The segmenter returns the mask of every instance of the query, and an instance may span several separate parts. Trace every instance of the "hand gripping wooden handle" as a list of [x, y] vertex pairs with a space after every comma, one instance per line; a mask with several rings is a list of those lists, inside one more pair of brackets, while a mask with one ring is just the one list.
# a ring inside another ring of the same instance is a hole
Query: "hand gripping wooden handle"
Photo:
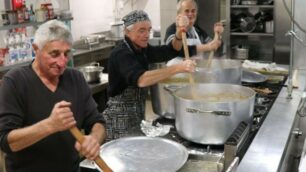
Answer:
[[[96, 164], [100, 167], [101, 170], [103, 170], [103, 172], [113, 172], [108, 166], [103, 159], [102, 160], [100, 156], [99, 156], [94, 160]], [[77, 127], [74, 127], [70, 129], [70, 131], [72, 134], [76, 139], [76, 140], [82, 144], [84, 140], [84, 136]]]

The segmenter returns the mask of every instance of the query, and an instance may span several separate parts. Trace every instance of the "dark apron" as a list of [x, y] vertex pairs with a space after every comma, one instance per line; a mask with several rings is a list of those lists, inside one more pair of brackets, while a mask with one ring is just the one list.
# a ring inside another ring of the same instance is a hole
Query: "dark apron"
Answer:
[[[130, 131], [136, 127], [140, 127], [140, 123], [145, 117], [145, 105], [146, 95], [147, 89], [133, 86], [129, 86], [129, 87], [125, 89], [122, 93], [114, 97], [110, 97], [107, 103], [107, 107], [104, 111], [103, 114], [105, 118], [106, 122], [106, 130], [107, 134], [106, 141], [108, 141], [122, 137], [128, 136]], [[129, 50], [129, 51], [134, 52], [130, 46], [124, 38], [124, 42]]]
[[110, 97], [107, 103], [107, 107], [104, 111], [103, 114], [105, 118], [106, 122], [106, 128], [107, 136], [106, 141], [108, 141], [122, 137], [128, 136], [129, 131], [136, 127], [140, 127], [140, 122], [144, 119], [145, 111], [146, 89], [142, 88], [132, 87], [131, 86], [126, 89], [121, 94], [114, 97]]

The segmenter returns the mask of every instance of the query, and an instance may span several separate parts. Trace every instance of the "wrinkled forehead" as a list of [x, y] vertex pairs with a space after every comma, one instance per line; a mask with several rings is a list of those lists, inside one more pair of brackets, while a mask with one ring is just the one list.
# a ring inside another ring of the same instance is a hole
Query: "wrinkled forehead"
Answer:
[[190, 1], [184, 1], [183, 3], [182, 1], [181, 8], [181, 12], [184, 12], [186, 10], [197, 10], [196, 4], [194, 2]]
[[46, 42], [46, 43], [43, 48], [43, 50], [49, 51], [54, 50], [66, 51], [71, 50], [72, 46], [73, 45], [69, 44], [71, 43], [64, 40], [52, 40], [54, 41], [50, 41]]
[[142, 21], [138, 22], [134, 24], [134, 28], [135, 30], [144, 29], [151, 29], [152, 27], [151, 22], [149, 21]]

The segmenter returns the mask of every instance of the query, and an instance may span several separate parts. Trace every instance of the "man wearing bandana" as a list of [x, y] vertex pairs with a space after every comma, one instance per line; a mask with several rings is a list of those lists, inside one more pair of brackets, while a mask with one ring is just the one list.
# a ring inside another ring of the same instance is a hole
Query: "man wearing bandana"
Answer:
[[[191, 60], [186, 60], [172, 66], [161, 69], [149, 70], [149, 64], [152, 63], [165, 62], [177, 56], [182, 47], [181, 35], [181, 31], [188, 23], [188, 18], [177, 18], [177, 24], [176, 39], [173, 39], [168, 45], [156, 46], [152, 46], [148, 44], [150, 32], [152, 27], [151, 22], [147, 14], [141, 10], [135, 10], [123, 17], [124, 27], [124, 32], [125, 36], [123, 41], [114, 48], [111, 53], [108, 64], [109, 84], [108, 92], [109, 100], [107, 103], [107, 107], [103, 113], [106, 120], [107, 132], [107, 141], [125, 136], [127, 136], [130, 129], [139, 126], [144, 117], [145, 113], [146, 88], [170, 77], [178, 73], [193, 72], [195, 68], [195, 62]], [[190, 47], [191, 54], [196, 51], [194, 47]]]

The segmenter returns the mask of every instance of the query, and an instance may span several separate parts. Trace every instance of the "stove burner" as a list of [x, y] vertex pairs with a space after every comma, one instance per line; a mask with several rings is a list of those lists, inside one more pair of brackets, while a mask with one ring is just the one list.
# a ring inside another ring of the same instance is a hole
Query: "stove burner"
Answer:
[[256, 100], [255, 105], [264, 105], [271, 102], [271, 100], [265, 97], [257, 97]]
[[259, 105], [255, 105], [254, 112], [253, 113], [253, 117], [261, 117], [268, 111], [268, 107], [267, 106]]

